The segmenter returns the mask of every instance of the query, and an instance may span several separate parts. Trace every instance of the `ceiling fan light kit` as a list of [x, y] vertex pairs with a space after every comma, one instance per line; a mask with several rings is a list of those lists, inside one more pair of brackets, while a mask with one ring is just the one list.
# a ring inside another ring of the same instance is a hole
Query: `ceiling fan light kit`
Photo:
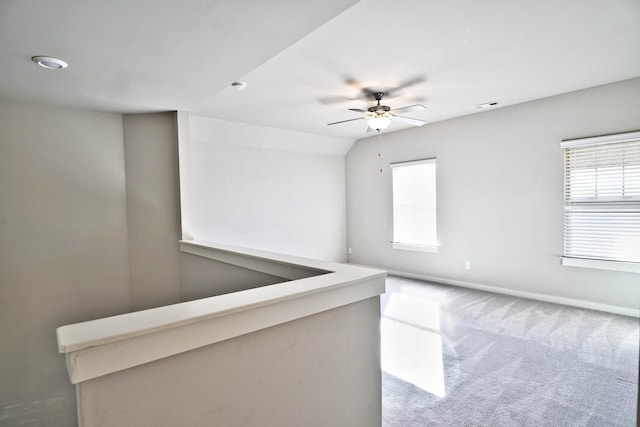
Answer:
[[390, 118], [383, 115], [377, 115], [367, 120], [367, 125], [373, 130], [379, 131], [383, 130], [388, 127], [389, 123], [390, 125], [391, 120]]
[[427, 109], [423, 105], [417, 104], [399, 108], [393, 110], [389, 107], [380, 103], [385, 94], [384, 92], [375, 92], [374, 95], [377, 104], [365, 110], [352, 108], [348, 110], [365, 114], [361, 117], [330, 123], [327, 125], [334, 125], [359, 120], [365, 120], [368, 126], [368, 130], [375, 130], [379, 132], [388, 127], [394, 118], [414, 126], [423, 126], [426, 122], [422, 120], [401, 116], [399, 114], [415, 111], [421, 111]]

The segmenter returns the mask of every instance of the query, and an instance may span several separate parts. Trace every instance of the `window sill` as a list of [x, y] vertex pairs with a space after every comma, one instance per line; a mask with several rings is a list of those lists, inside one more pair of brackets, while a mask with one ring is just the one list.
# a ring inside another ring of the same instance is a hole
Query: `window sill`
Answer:
[[599, 269], [628, 272], [640, 273], [640, 263], [626, 262], [611, 261], [591, 259], [579, 258], [561, 257], [561, 263], [563, 266], [578, 267]]
[[439, 247], [435, 245], [419, 245], [403, 243], [391, 242], [392, 248], [395, 249], [411, 251], [431, 253], [437, 253]]

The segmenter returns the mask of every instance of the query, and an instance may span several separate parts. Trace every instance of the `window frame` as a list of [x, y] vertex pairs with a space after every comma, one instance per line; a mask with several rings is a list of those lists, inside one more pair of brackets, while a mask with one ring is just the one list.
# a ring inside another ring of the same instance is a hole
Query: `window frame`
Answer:
[[[608, 165], [598, 167], [598, 149], [607, 145], [640, 143], [640, 131], [624, 133], [577, 139], [563, 140], [560, 145], [563, 150], [563, 160], [564, 164], [563, 181], [564, 190], [563, 215], [564, 228], [563, 235], [563, 255], [561, 259], [561, 264], [567, 266], [592, 268], [632, 272], [640, 272], [640, 261], [631, 260], [621, 255], [606, 255], [606, 250], [600, 250], [596, 247], [589, 255], [588, 250], [568, 249], [568, 245], [577, 241], [578, 249], [583, 239], [590, 239], [584, 234], [603, 232], [597, 229], [593, 231], [589, 228], [598, 227], [597, 222], [589, 223], [579, 230], [583, 235], [573, 233], [569, 228], [575, 231], [575, 224], [571, 222], [580, 220], [570, 216], [583, 214], [604, 215], [609, 209], [613, 217], [620, 210], [628, 210], [633, 213], [640, 211], [640, 197], [626, 195], [624, 168], [628, 165], [623, 162], [617, 160]], [[594, 155], [594, 187], [593, 196], [588, 195], [588, 186], [572, 183], [571, 174], [582, 167], [586, 169], [588, 174], [589, 165], [588, 161], [582, 158], [587, 155]], [[598, 186], [598, 169], [605, 169], [621, 168], [622, 173], [619, 184], [612, 179]], [[604, 184], [605, 193], [613, 188], [618, 192], [618, 185], [620, 196], [608, 195], [603, 197], [598, 194]], [[630, 146], [631, 154], [637, 154], [637, 147]], [[629, 177], [638, 178], [635, 170]], [[621, 148], [612, 148], [611, 152], [615, 152]], [[624, 235], [624, 230], [615, 232]], [[631, 162], [631, 166], [635, 167], [635, 162]], [[571, 185], [578, 186], [574, 190]], [[573, 240], [568, 244], [568, 238]], [[593, 218], [589, 221], [598, 221]], [[578, 151], [584, 148], [584, 152]], [[616, 183], [612, 187], [611, 182]], [[610, 154], [603, 151], [605, 155]]]
[[[437, 221], [437, 157], [435, 157], [390, 163], [389, 166], [391, 173], [391, 235], [390, 244], [393, 249], [430, 253], [437, 253], [439, 249], [440, 244], [437, 238], [438, 234]], [[398, 168], [416, 166], [425, 164], [434, 164], [434, 175], [435, 199], [434, 203], [435, 217], [434, 221], [435, 235], [436, 240], [427, 244], [417, 244], [405, 242], [395, 241], [395, 215], [394, 192], [394, 186], [393, 173], [394, 169]]]

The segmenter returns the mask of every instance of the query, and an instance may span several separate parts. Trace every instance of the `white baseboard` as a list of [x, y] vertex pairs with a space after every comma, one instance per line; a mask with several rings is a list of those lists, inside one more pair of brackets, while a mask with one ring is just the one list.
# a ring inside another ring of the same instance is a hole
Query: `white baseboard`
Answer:
[[504, 288], [485, 285], [471, 282], [449, 279], [426, 275], [387, 270], [390, 275], [415, 279], [473, 289], [531, 299], [548, 302], [589, 309], [640, 318], [640, 309], [636, 309], [609, 305], [588, 301], [569, 298], [537, 293], [515, 290]]

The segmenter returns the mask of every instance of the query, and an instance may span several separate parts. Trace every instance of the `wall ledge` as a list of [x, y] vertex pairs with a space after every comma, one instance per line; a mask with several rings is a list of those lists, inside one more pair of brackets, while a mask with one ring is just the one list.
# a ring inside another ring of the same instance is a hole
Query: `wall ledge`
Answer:
[[640, 263], [602, 260], [582, 258], [566, 257], [562, 257], [560, 258], [562, 266], [588, 268], [636, 273], [640, 273]]
[[213, 259], [230, 261], [240, 265], [244, 262], [252, 268], [280, 268], [291, 270], [317, 271], [318, 275], [252, 289], [64, 326], [57, 329], [59, 351], [66, 354], [68, 372], [72, 383], [77, 383], [225, 340], [380, 295], [385, 290], [384, 279], [387, 273], [380, 270], [315, 260], [200, 241], [181, 241], [183, 251]]

